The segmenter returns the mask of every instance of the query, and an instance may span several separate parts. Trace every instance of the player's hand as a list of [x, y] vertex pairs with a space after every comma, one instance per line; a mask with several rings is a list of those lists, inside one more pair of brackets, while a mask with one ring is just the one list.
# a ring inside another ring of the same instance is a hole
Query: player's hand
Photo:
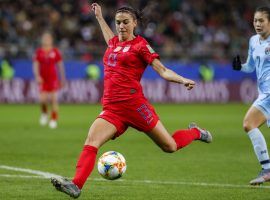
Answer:
[[239, 55], [238, 55], [234, 57], [233, 60], [232, 64], [233, 70], [237, 70], [237, 71], [241, 70], [242, 66], [241, 64], [241, 60]]
[[194, 81], [189, 79], [183, 78], [183, 83], [184, 85], [187, 89], [188, 90], [194, 89], [192, 88], [195, 86], [195, 82]]
[[92, 5], [91, 3], [91, 8], [94, 12], [97, 19], [104, 17], [102, 15], [102, 13], [101, 6], [99, 4], [95, 3], [93, 3]]

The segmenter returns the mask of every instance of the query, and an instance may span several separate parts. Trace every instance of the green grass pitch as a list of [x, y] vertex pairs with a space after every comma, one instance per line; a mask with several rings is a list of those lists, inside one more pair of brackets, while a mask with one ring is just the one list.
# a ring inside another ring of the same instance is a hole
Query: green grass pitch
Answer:
[[[124, 155], [127, 161], [127, 171], [122, 179], [115, 181], [102, 180], [95, 168], [90, 178], [83, 189], [80, 199], [133, 200], [153, 199], [158, 200], [244, 200], [269, 200], [270, 184], [263, 184], [269, 187], [260, 187], [252, 188], [248, 187], [249, 180], [256, 176], [260, 169], [249, 139], [242, 129], [242, 120], [249, 105], [237, 104], [220, 105], [204, 104], [182, 104], [166, 105], [156, 104], [155, 108], [166, 128], [171, 132], [177, 129], [186, 128], [190, 122], [194, 121], [212, 132], [214, 140], [212, 144], [207, 144], [196, 141], [186, 148], [172, 154], [163, 153], [146, 135], [131, 128], [121, 137], [108, 143], [99, 150], [98, 156], [109, 150], [119, 151]], [[59, 127], [55, 130], [51, 130], [47, 127], [40, 127], [38, 123], [39, 113], [39, 105], [0, 105], [0, 165], [4, 165], [53, 173], [69, 177], [73, 176], [77, 159], [82, 147], [91, 123], [101, 110], [101, 105], [61, 105]], [[34, 176], [28, 173], [12, 171], [0, 168], [0, 200], [18, 199], [23, 200], [55, 200], [70, 199], [69, 197], [55, 190], [48, 179], [41, 179], [27, 176]], [[261, 129], [265, 136], [269, 142], [269, 129], [264, 125]]]

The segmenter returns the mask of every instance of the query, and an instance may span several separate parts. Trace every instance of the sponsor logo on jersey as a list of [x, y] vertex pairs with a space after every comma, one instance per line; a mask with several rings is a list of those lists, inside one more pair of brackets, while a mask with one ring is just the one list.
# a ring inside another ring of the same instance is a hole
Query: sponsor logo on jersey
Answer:
[[265, 50], [265, 55], [270, 55], [270, 47], [266, 47]]
[[117, 52], [121, 50], [123, 48], [119, 46], [115, 48], [114, 51], [115, 52]]
[[155, 53], [155, 52], [150, 45], [146, 45], [146, 46], [148, 49], [150, 53]]
[[124, 46], [123, 52], [128, 52], [131, 46], [126, 46], [125, 48]]

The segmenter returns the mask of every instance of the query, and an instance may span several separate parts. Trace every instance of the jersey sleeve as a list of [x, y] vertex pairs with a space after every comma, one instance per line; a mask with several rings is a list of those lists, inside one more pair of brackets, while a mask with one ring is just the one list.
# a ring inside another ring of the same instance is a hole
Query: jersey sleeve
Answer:
[[158, 58], [159, 60], [159, 54], [156, 53], [148, 43], [149, 42], [143, 41], [140, 46], [139, 51], [139, 53], [142, 58], [146, 63], [150, 64], [152, 63], [154, 59]]
[[38, 63], [39, 59], [39, 53], [38, 52], [40, 51], [36, 50], [33, 55], [32, 58], [33, 63], [34, 62], [37, 61]]
[[255, 62], [253, 58], [253, 49], [255, 49], [251, 46], [253, 46], [252, 38], [250, 38], [249, 42], [248, 57], [246, 61], [246, 63], [242, 64], [242, 68], [241, 71], [248, 73], [250, 73], [254, 71], [255, 69]]
[[56, 62], [58, 62], [62, 61], [62, 55], [59, 49], [55, 49], [56, 57]]

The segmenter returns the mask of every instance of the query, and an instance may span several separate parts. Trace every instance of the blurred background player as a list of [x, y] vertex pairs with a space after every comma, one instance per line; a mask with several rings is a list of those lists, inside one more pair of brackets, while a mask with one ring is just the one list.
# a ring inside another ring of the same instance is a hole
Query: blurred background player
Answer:
[[[58, 104], [57, 93], [58, 89], [65, 85], [65, 72], [61, 54], [57, 48], [53, 46], [53, 37], [51, 33], [45, 31], [41, 38], [41, 47], [36, 50], [34, 57], [33, 66], [33, 70], [35, 79], [39, 86], [40, 96], [40, 105], [41, 109], [40, 124], [43, 126], [47, 124], [49, 119], [49, 128], [57, 128], [58, 112]], [[51, 104], [51, 110], [50, 121], [48, 114], [48, 105], [49, 101]], [[60, 73], [61, 81], [59, 84], [57, 68], [58, 67]]]
[[81, 190], [94, 167], [98, 149], [108, 141], [122, 135], [127, 129], [130, 126], [145, 133], [165, 152], [172, 153], [188, 145], [195, 140], [199, 140], [208, 143], [212, 142], [212, 137], [209, 132], [200, 128], [195, 123], [189, 124], [189, 129], [183, 130], [178, 130], [171, 136], [160, 121], [153, 107], [144, 96], [140, 82], [142, 75], [148, 64], [152, 65], [153, 69], [164, 79], [171, 82], [182, 84], [190, 91], [195, 85], [195, 82], [179, 75], [167, 68], [160, 62], [158, 54], [154, 51], [143, 37], [134, 34], [134, 31], [142, 16], [137, 11], [130, 7], [121, 7], [116, 12], [115, 17], [116, 29], [118, 34], [116, 37], [105, 21], [102, 15], [101, 8], [97, 3], [93, 3], [92, 7], [103, 34], [105, 40], [108, 46], [103, 59], [105, 69], [103, 101], [102, 99], [103, 110], [91, 126], [84, 147], [77, 164], [75, 176], [72, 181], [59, 177], [55, 177], [51, 180], [56, 189], [69, 195], [74, 198], [80, 197]]
[[248, 135], [251, 141], [254, 148], [255, 153], [262, 167], [262, 169], [257, 178], [250, 181], [250, 184], [253, 185], [261, 184], [266, 181], [270, 181], [270, 165], [269, 156], [265, 139], [259, 128], [263, 124], [267, 121], [268, 128], [270, 125], [270, 59], [270, 7], [260, 7], [255, 10], [253, 25], [257, 34], [251, 37], [249, 41], [249, 46], [247, 62], [245, 64], [241, 64], [240, 56], [236, 56], [233, 61], [233, 70], [240, 70], [244, 72], [250, 73], [256, 70], [257, 78], [257, 82], [259, 95], [256, 101], [252, 105], [245, 115], [243, 123], [243, 127], [245, 131]]

